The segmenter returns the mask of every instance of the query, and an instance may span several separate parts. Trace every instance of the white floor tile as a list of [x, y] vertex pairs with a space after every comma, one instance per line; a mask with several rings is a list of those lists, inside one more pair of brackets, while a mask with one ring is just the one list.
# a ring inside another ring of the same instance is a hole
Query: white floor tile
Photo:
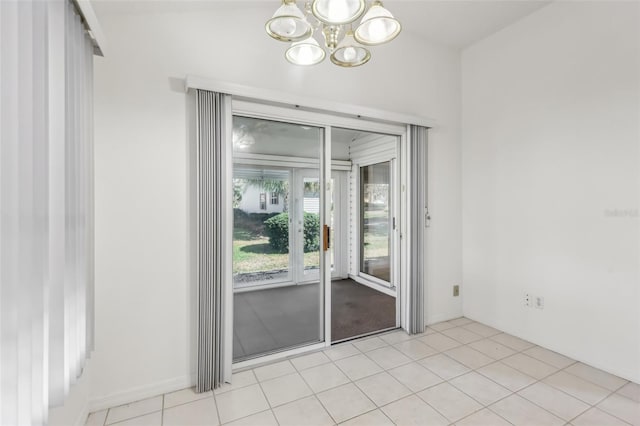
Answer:
[[301, 356], [291, 359], [291, 361], [295, 368], [300, 371], [306, 369], [327, 363], [331, 361], [323, 352], [318, 352], [307, 355]]
[[214, 393], [210, 391], [209, 392], [197, 393], [195, 392], [195, 388], [187, 388], [174, 392], [168, 393], [164, 395], [164, 408], [166, 409], [174, 406], [192, 402], [197, 400], [211, 397]]
[[616, 394], [613, 394], [596, 406], [598, 408], [635, 426], [640, 426], [640, 403]]
[[295, 373], [296, 371], [290, 361], [286, 360], [286, 361], [279, 362], [259, 367], [253, 370], [258, 380], [262, 381], [271, 379], [289, 374]]
[[417, 392], [440, 383], [444, 380], [432, 372], [425, 367], [415, 362], [413, 363], [407, 364], [388, 371], [391, 375], [413, 392]]
[[418, 361], [421, 364], [437, 375], [446, 380], [448, 380], [452, 378], [466, 373], [470, 371], [470, 369], [462, 364], [443, 354], [439, 354], [434, 356], [428, 357]]
[[443, 322], [442, 322], [430, 325], [429, 326], [430, 330], [431, 329], [439, 332], [452, 328], [457, 326], [449, 322], [445, 321]]
[[461, 347], [454, 348], [445, 352], [446, 355], [450, 357], [472, 369], [476, 369], [495, 361], [491, 358], [472, 348], [468, 346], [459, 346]]
[[214, 426], [219, 424], [215, 401], [213, 397], [207, 398], [165, 409], [163, 415], [163, 426]]
[[340, 423], [376, 408], [366, 395], [356, 387], [352, 382], [345, 385], [319, 393], [317, 397], [325, 408], [336, 422]]
[[442, 331], [442, 334], [464, 344], [467, 344], [479, 340], [483, 339], [483, 337], [464, 328], [460, 327], [454, 328]]
[[106, 418], [108, 410], [104, 409], [106, 410], [101, 410], [96, 412], [90, 413], [85, 424], [85, 426], [103, 426], [105, 423]]
[[524, 353], [532, 357], [558, 368], [563, 368], [567, 367], [576, 361], [557, 353], [541, 347], [535, 345], [535, 347], [525, 350]]
[[461, 317], [456, 319], [450, 320], [448, 322], [456, 326], [461, 326], [470, 324], [474, 323], [473, 321], [469, 319], [464, 317]]
[[274, 412], [279, 424], [283, 426], [329, 426], [334, 424], [333, 420], [315, 396], [311, 396], [306, 398], [283, 405], [274, 409]]
[[544, 378], [552, 374], [558, 370], [557, 368], [538, 360], [523, 354], [519, 353], [501, 360], [501, 362], [526, 374], [539, 380]]
[[270, 410], [266, 410], [240, 419], [229, 423], [226, 423], [225, 426], [278, 426], [278, 423], [272, 411]]
[[483, 405], [489, 405], [505, 397], [512, 393], [511, 391], [501, 386], [482, 375], [475, 372], [471, 372], [451, 380], [449, 383], [456, 387], [479, 402]]
[[162, 410], [163, 398], [162, 396], [157, 396], [155, 397], [146, 399], [123, 405], [110, 409], [107, 415], [106, 422], [107, 425], [154, 412]]
[[331, 347], [331, 348], [324, 351], [324, 352], [330, 359], [334, 361], [356, 355], [361, 353], [353, 344], [349, 343], [343, 343]]
[[363, 340], [357, 340], [352, 343], [358, 350], [362, 352], [366, 352], [386, 346], [388, 346], [386, 342], [378, 337], [374, 337], [370, 338], [367, 338]]
[[640, 403], [640, 385], [630, 382], [617, 391], [618, 395], [619, 394]]
[[380, 409], [374, 410], [359, 416], [340, 424], [342, 426], [394, 426], [394, 424]]
[[195, 394], [193, 387], [90, 414], [85, 426], [115, 425], [119, 426], [202, 425], [267, 426], [290, 425], [331, 425], [342, 423], [353, 426], [398, 425], [448, 425], [455, 421], [458, 426], [485, 425], [489, 426], [526, 425], [615, 426], [628, 424], [640, 426], [640, 386], [621, 378], [466, 318], [460, 318], [429, 326], [421, 336], [411, 336], [399, 330], [353, 342], [340, 344], [325, 350], [233, 374], [232, 382], [212, 392]]
[[572, 424], [576, 426], [628, 426], [629, 424], [598, 409], [594, 407], [572, 420]]
[[478, 369], [477, 371], [506, 388], [514, 392], [515, 392], [535, 382], [535, 379], [519, 371], [500, 362], [496, 362]]
[[488, 407], [497, 414], [516, 426], [547, 426], [564, 425], [565, 421], [532, 403], [516, 394], [510, 396]]
[[382, 368], [369, 358], [363, 354], [347, 358], [336, 361], [335, 364], [352, 380], [356, 380], [381, 372]]
[[590, 406], [579, 400], [563, 392], [541, 382], [538, 382], [520, 391], [518, 394], [555, 415], [568, 421], [589, 409]]
[[409, 335], [406, 331], [402, 330], [398, 330], [393, 332], [381, 335], [380, 338], [390, 345], [393, 345], [401, 342], [408, 341], [414, 338], [414, 336]]
[[[214, 390], [214, 394], [218, 394], [226, 392], [243, 387], [254, 384], [258, 382], [252, 369], [239, 372], [232, 372], [231, 383], [226, 383], [219, 388]], [[166, 406], [166, 398], [165, 400], [165, 408]]]
[[116, 423], [113, 425], [122, 426], [160, 426], [162, 421], [162, 411], [158, 411], [152, 413], [133, 418]]
[[511, 423], [494, 413], [488, 409], [484, 409], [462, 419], [456, 422], [456, 426], [511, 426]]
[[269, 409], [269, 405], [259, 385], [255, 384], [228, 392], [215, 396], [221, 423], [226, 423]]
[[501, 331], [483, 324], [477, 323], [474, 323], [465, 325], [461, 327], [480, 335], [484, 337], [488, 337], [496, 335], [501, 333]]
[[309, 396], [313, 393], [299, 374], [295, 373], [290, 375], [280, 377], [262, 382], [261, 386], [271, 407], [275, 407], [304, 397]]
[[325, 364], [305, 370], [300, 373], [306, 382], [315, 393], [319, 392], [342, 385], [349, 382], [348, 377], [332, 363]]
[[501, 344], [490, 339], [484, 339], [482, 340], [476, 341], [469, 344], [468, 346], [494, 359], [501, 359], [515, 354], [516, 352], [508, 347]]
[[418, 340], [439, 351], [445, 351], [457, 347], [461, 345], [461, 343], [442, 334], [438, 333], [433, 333], [435, 334], [430, 334], [423, 337], [418, 338]]
[[415, 360], [421, 359], [438, 353], [439, 352], [416, 339], [403, 342], [393, 345], [393, 347], [412, 359]]
[[628, 381], [619, 377], [595, 368], [580, 362], [578, 362], [566, 368], [565, 371], [569, 373], [591, 382], [612, 391], [616, 391], [628, 382]]
[[382, 406], [411, 394], [411, 391], [392, 376], [386, 372], [378, 373], [378, 374], [361, 379], [355, 382], [359, 389], [363, 391], [378, 407]]
[[426, 425], [433, 426], [447, 426], [450, 422], [433, 408], [415, 395], [412, 395], [392, 403], [382, 408], [382, 410], [386, 415], [395, 425], [402, 426], [422, 426]]
[[535, 346], [534, 344], [519, 338], [506, 333], [502, 333], [489, 337], [493, 340], [497, 341], [497, 342], [509, 347], [514, 350], [518, 351], [522, 351], [528, 348]]
[[448, 383], [442, 383], [442, 384], [432, 387], [418, 393], [417, 395], [440, 413], [450, 420], [452, 423], [465, 417], [478, 410], [482, 409], [482, 405]]
[[557, 373], [544, 379], [543, 382], [567, 393], [591, 405], [594, 405], [601, 401], [610, 394], [610, 391], [572, 375], [562, 371]]
[[382, 348], [376, 349], [366, 353], [366, 356], [373, 360], [376, 363], [386, 370], [387, 369], [394, 368], [401, 365], [409, 363], [412, 361], [411, 359], [399, 351], [391, 346], [387, 346]]

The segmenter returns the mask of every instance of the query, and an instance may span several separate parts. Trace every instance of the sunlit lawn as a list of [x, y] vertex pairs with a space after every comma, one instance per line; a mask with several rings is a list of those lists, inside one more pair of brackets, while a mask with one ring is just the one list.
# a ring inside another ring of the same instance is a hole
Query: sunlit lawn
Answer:
[[[233, 253], [233, 274], [243, 273], [262, 272], [288, 269], [289, 265], [289, 254], [276, 252], [270, 247], [268, 237], [260, 235], [253, 235], [246, 231], [236, 228], [234, 230]], [[304, 254], [305, 267], [319, 266], [319, 251]]]
[[364, 254], [365, 259], [369, 259], [389, 256], [389, 240], [387, 235], [382, 235], [369, 234], [365, 235]]

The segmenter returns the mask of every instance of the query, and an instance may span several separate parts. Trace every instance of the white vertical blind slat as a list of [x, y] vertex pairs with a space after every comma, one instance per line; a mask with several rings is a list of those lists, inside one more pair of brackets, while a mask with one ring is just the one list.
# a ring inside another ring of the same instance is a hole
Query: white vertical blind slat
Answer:
[[0, 187], [0, 424], [46, 424], [49, 406], [62, 404], [70, 386], [82, 372], [86, 357], [93, 346], [93, 300], [86, 300], [93, 297], [93, 201], [92, 44], [71, 0], [5, 0], [0, 3]]
[[[50, 235], [48, 255], [49, 273], [48, 311], [49, 330], [49, 400], [52, 405], [62, 404], [69, 382], [65, 342], [65, 314], [64, 310], [65, 296], [64, 286], [66, 259], [65, 245], [66, 213], [66, 194], [65, 181], [66, 159], [65, 151], [66, 137], [66, 103], [65, 54], [50, 55], [48, 60], [49, 92], [48, 108], [49, 120], [48, 126], [50, 154], [49, 159], [50, 172], [49, 179], [49, 225]], [[48, 50], [54, 52], [65, 52], [67, 4], [63, 1], [50, 2], [48, 13], [48, 27], [49, 31]]]
[[2, 367], [0, 371], [0, 395], [2, 399], [0, 424], [10, 424], [18, 421], [18, 377], [15, 373], [18, 356], [18, 291], [18, 213], [17, 187], [18, 179], [18, 136], [17, 132], [18, 110], [18, 6], [15, 2], [0, 3], [1, 12], [0, 31], [0, 49], [2, 59], [1, 68], [0, 97], [1, 111], [0, 134], [2, 143], [0, 147], [0, 225], [0, 331], [2, 344], [0, 348]]

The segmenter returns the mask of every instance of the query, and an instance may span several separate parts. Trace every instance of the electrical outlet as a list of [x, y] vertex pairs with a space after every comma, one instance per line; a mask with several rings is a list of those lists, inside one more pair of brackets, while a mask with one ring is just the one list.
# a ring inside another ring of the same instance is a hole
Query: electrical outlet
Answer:
[[461, 286], [457, 285], [454, 285], [453, 288], [453, 296], [455, 297], [459, 296], [459, 287]]
[[544, 297], [541, 297], [537, 296], [534, 298], [535, 304], [535, 308], [540, 309], [544, 309]]
[[532, 306], [532, 302], [533, 296], [528, 293], [525, 293], [523, 301], [524, 306], [526, 307], [530, 307]]

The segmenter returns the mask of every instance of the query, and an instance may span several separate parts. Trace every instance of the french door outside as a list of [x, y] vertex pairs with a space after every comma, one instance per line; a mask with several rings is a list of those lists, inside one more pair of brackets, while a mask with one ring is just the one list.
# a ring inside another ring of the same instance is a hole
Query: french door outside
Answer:
[[394, 256], [394, 232], [396, 224], [393, 182], [393, 160], [360, 166], [360, 186], [359, 190], [360, 206], [360, 274], [364, 274], [368, 278], [390, 287], [394, 286], [393, 274]]

